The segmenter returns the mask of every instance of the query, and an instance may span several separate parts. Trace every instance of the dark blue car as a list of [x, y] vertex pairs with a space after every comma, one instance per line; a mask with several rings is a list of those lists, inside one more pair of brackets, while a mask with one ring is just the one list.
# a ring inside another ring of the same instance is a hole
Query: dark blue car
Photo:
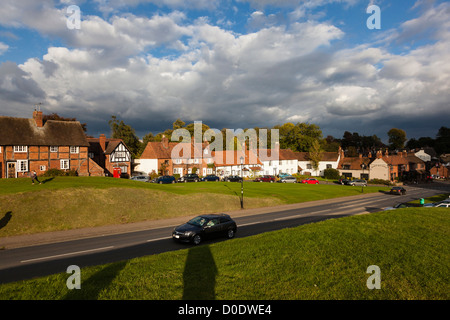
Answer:
[[203, 178], [203, 181], [220, 181], [220, 178], [218, 176], [211, 174], [208, 175]]
[[175, 177], [169, 175], [166, 175], [158, 177], [152, 181], [155, 183], [163, 184], [170, 183], [176, 183], [176, 181]]

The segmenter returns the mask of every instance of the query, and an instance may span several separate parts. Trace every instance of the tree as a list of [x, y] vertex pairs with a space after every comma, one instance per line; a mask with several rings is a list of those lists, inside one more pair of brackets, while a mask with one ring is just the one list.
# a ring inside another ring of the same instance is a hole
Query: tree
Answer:
[[389, 146], [391, 150], [396, 150], [404, 148], [406, 140], [407, 140], [406, 136], [406, 132], [404, 130], [396, 128], [393, 128], [388, 131], [389, 142]]
[[127, 146], [130, 150], [132, 154], [133, 158], [135, 158], [138, 156], [141, 149], [141, 143], [135, 133], [135, 130], [131, 126], [127, 125], [121, 120], [119, 121], [116, 116], [112, 116], [110, 121], [108, 123], [112, 131], [111, 138], [116, 139], [122, 139]]
[[441, 127], [438, 132], [435, 142], [435, 151], [439, 154], [450, 153], [450, 128], [446, 127]]
[[321, 159], [322, 154], [320, 146], [319, 140], [316, 139], [312, 144], [312, 145], [309, 152], [308, 153], [308, 158], [314, 171], [318, 171], [319, 167], [319, 163]]

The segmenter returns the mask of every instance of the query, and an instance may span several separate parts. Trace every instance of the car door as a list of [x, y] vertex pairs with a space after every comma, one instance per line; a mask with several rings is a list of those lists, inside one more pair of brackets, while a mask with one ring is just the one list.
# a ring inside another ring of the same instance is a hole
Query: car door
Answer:
[[214, 218], [207, 222], [207, 223], [204, 228], [205, 237], [210, 238], [216, 237], [216, 236], [220, 235], [221, 231], [221, 227], [222, 227], [218, 218]]

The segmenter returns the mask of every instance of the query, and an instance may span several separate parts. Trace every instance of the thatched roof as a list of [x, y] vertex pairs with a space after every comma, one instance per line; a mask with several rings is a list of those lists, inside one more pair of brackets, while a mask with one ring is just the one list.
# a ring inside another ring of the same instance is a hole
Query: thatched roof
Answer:
[[78, 121], [65, 121], [47, 120], [42, 127], [38, 127], [34, 119], [19, 118], [0, 116], [0, 145], [6, 146], [7, 145], [43, 146], [90, 146], [87, 140], [81, 125]]

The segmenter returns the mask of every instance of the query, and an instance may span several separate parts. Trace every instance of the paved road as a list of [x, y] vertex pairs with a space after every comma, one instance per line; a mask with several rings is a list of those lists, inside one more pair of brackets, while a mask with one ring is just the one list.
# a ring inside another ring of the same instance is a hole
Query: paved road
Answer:
[[[68, 265], [77, 265], [81, 267], [101, 264], [169, 251], [188, 248], [190, 245], [173, 242], [171, 236], [174, 224], [162, 227], [116, 234], [89, 237], [80, 239], [2, 250], [0, 252], [0, 283], [4, 283], [62, 272], [66, 272]], [[247, 210], [248, 215], [236, 212], [230, 215], [235, 218], [238, 225], [238, 232], [236, 237], [245, 237], [265, 232], [339, 217], [380, 211], [384, 208], [395, 204], [450, 191], [450, 184], [440, 184], [434, 183], [426, 186], [407, 187], [408, 191], [407, 195], [403, 196], [388, 195], [383, 193], [368, 194], [355, 197], [316, 201], [307, 203], [255, 210]]]

